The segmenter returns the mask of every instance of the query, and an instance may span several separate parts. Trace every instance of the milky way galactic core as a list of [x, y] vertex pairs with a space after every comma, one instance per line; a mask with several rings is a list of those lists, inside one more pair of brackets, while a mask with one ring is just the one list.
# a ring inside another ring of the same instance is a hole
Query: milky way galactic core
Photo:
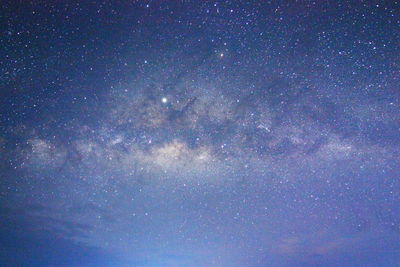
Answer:
[[317, 266], [398, 266], [400, 262], [400, 80], [400, 3], [396, 1], [90, 1], [4, 1], [1, 13], [0, 64], [0, 266], [113, 266], [271, 266], [276, 267]]

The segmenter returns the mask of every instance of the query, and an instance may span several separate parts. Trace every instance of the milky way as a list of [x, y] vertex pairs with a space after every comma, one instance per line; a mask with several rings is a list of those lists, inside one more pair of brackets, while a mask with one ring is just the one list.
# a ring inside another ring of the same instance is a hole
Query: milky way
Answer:
[[5, 2], [1, 16], [2, 22], [0, 76], [1, 91], [0, 108], [0, 266], [280, 266], [397, 266], [400, 261], [400, 75], [398, 46], [400, 42], [399, 2], [331, 1], [134, 1], [128, 3], [115, 1], [24, 3]]

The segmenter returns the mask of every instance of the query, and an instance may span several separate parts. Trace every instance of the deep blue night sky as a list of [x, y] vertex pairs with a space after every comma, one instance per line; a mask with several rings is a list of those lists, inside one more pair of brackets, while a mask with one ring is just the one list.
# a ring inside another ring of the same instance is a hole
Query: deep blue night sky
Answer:
[[400, 266], [400, 1], [207, 1], [194, 0], [168, 1], [11, 1], [2, 1], [0, 14], [0, 267], [66, 267], [191, 266], [296, 267], [317, 266]]

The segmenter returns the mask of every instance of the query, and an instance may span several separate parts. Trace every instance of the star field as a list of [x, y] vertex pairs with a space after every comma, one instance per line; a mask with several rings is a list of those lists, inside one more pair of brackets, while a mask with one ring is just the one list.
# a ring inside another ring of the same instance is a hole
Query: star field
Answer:
[[400, 40], [400, 3], [395, 1], [72, 1], [5, 1], [1, 11], [0, 65], [0, 266], [279, 266], [397, 266], [400, 261], [400, 89], [399, 46]]

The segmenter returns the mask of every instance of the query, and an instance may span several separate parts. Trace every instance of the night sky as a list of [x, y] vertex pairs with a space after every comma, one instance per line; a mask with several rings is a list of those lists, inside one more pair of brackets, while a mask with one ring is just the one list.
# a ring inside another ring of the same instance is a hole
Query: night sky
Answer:
[[66, 267], [193, 266], [293, 267], [320, 266], [400, 266], [400, 1], [202, 1], [198, 0], [166, 1], [6, 1], [0, 5], [0, 267]]

